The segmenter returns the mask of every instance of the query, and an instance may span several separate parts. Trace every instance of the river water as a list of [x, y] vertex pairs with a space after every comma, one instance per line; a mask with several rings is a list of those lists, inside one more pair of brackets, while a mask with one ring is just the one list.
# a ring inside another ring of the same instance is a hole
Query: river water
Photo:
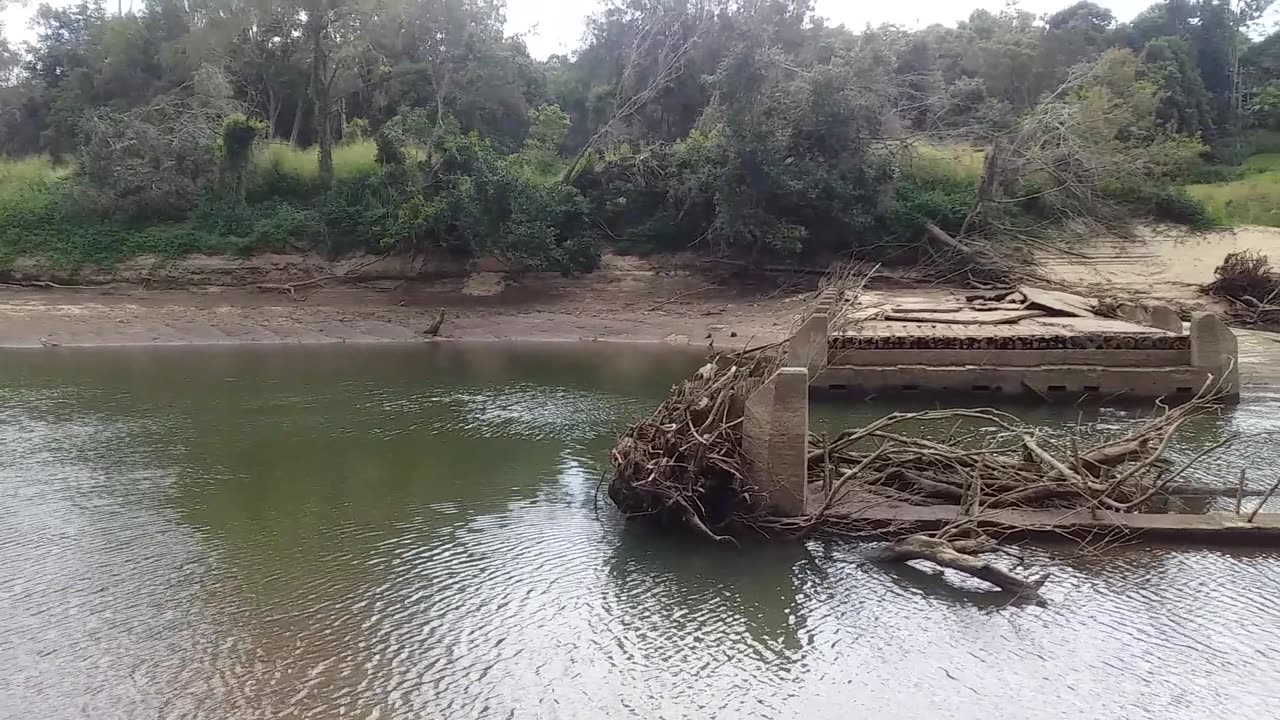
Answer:
[[[1280, 705], [1280, 551], [1133, 546], [1096, 557], [1061, 557], [1065, 550], [1031, 549], [1030, 563], [1054, 568], [1043, 604], [1014, 604], [971, 583], [908, 566], [883, 567], [864, 560], [856, 546], [818, 542], [735, 551], [663, 538], [624, 523], [592, 497], [613, 436], [698, 362], [693, 356], [608, 346], [547, 349], [432, 345], [385, 348], [54, 350], [0, 354], [0, 718], [709, 718], [1172, 718], [1275, 717]], [[1280, 429], [1280, 394], [1258, 389], [1228, 416], [1201, 425], [1177, 452], [1188, 454], [1232, 429]], [[1121, 425], [1130, 414], [1040, 410], [1038, 420], [1060, 429], [1085, 421]], [[1269, 483], [1280, 453], [1264, 444], [1248, 447], [1260, 483]], [[818, 426], [839, 425], [886, 409], [821, 407]], [[1230, 473], [1247, 451], [1238, 450], [1207, 471]]]

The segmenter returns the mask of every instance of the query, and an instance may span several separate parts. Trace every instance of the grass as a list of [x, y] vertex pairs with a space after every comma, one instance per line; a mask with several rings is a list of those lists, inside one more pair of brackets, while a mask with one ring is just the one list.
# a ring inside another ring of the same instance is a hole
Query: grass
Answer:
[[55, 167], [49, 157], [41, 155], [16, 160], [0, 157], [0, 194], [23, 190], [52, 181], [65, 176], [71, 172], [71, 166]]
[[1277, 162], [1276, 169], [1256, 173], [1239, 180], [1223, 183], [1192, 185], [1187, 188], [1190, 194], [1205, 204], [1214, 216], [1224, 222], [1234, 224], [1253, 224], [1280, 227], [1280, 155], [1275, 155], [1276, 160], [1267, 159], [1259, 162], [1266, 163]]
[[[315, 180], [319, 174], [317, 150], [311, 149], [301, 149], [285, 143], [267, 143], [256, 151], [252, 166], [255, 173], [269, 172], [305, 181]], [[351, 177], [370, 173], [377, 169], [376, 146], [372, 139], [354, 143], [335, 146], [333, 150], [334, 178]]]
[[1258, 173], [1280, 171], [1280, 152], [1262, 153], [1253, 155], [1246, 159], [1244, 166], [1248, 173]]
[[943, 146], [917, 145], [902, 166], [907, 174], [917, 177], [970, 181], [976, 184], [982, 175], [985, 158], [985, 150], [962, 144]]

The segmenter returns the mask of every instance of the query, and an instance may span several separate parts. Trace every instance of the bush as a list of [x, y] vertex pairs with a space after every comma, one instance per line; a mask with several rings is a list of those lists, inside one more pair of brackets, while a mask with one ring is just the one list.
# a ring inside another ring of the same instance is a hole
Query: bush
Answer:
[[1158, 185], [1145, 188], [1132, 204], [1137, 211], [1157, 219], [1186, 225], [1194, 229], [1207, 229], [1217, 226], [1220, 222], [1206, 204], [1189, 193], [1185, 188], [1168, 185]]
[[[429, 157], [414, 164], [412, 171], [388, 166], [384, 171], [392, 214], [384, 225], [380, 220], [365, 219], [371, 225], [388, 227], [383, 244], [412, 244], [443, 247], [472, 256], [494, 255], [505, 258], [525, 269], [569, 272], [594, 269], [600, 248], [589, 218], [587, 203], [573, 187], [530, 176], [522, 157], [500, 154], [491, 143], [474, 133], [463, 135], [445, 130], [434, 135]], [[400, 156], [384, 148], [380, 155]]]
[[143, 111], [120, 113], [104, 109], [89, 113], [81, 124], [80, 152], [76, 170], [82, 201], [103, 215], [124, 215], [141, 218], [179, 219], [194, 207], [202, 194], [217, 177], [219, 164], [218, 149], [218, 126], [213, 126], [205, 116], [174, 112], [154, 113]]
[[952, 234], [958, 234], [975, 203], [976, 197], [976, 183], [962, 178], [933, 175], [920, 175], [908, 174], [901, 177], [895, 182], [887, 214], [887, 224], [891, 233], [900, 237], [914, 240], [921, 236], [924, 224], [932, 223]]

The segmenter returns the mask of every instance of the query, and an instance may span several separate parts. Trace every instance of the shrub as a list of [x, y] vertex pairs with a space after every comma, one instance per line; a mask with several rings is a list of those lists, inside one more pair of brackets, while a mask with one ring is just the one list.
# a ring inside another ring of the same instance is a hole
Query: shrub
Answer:
[[590, 222], [587, 203], [574, 188], [557, 182], [549, 183], [531, 177], [520, 157], [502, 154], [476, 133], [462, 135], [448, 130], [435, 133], [428, 158], [416, 162], [411, 170], [387, 166], [383, 175], [393, 214], [367, 223], [387, 228], [383, 244], [413, 244], [443, 247], [473, 256], [493, 255], [503, 257], [526, 269], [568, 272], [593, 269], [598, 259], [598, 243]]
[[976, 197], [976, 183], [962, 178], [939, 175], [925, 175], [905, 174], [894, 183], [892, 195], [886, 215], [888, 227], [892, 234], [911, 240], [919, 238], [926, 223], [932, 223], [952, 234], [958, 234], [974, 205]]

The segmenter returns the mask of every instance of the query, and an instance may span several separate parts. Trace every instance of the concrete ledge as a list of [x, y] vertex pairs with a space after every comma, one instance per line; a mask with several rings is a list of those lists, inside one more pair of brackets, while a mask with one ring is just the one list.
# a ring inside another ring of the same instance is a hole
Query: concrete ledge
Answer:
[[1190, 365], [1190, 350], [905, 350], [885, 349], [835, 351], [831, 353], [829, 364], [833, 366], [882, 366], [903, 364], [937, 366], [987, 366], [1035, 367], [1045, 365], [1089, 365], [1109, 367], [1162, 367]]
[[1192, 394], [1202, 386], [1208, 375], [1206, 370], [1189, 366], [1140, 368], [1063, 365], [1024, 367], [998, 366], [949, 366], [901, 365], [889, 367], [830, 366], [814, 380], [813, 387], [833, 391], [860, 391], [884, 395], [915, 392], [978, 393], [988, 395], [1033, 394], [1048, 400], [1074, 401], [1083, 395], [1103, 400], [1114, 396], [1129, 398], [1150, 398]]
[[[1191, 539], [1221, 542], [1274, 545], [1280, 541], [1280, 514], [1258, 514], [1251, 524], [1233, 513], [1217, 512], [1198, 515], [1137, 513], [1128, 514], [1083, 510], [1028, 510], [1008, 509], [995, 511], [985, 515], [993, 525], [1016, 528], [1029, 535], [1092, 534], [1102, 532], [1120, 532], [1128, 534], [1141, 534], [1144, 538]], [[922, 531], [939, 529], [957, 518], [960, 509], [955, 506], [933, 506], [887, 505], [883, 502], [847, 503], [837, 508], [840, 513], [865, 521], [874, 528], [885, 527], [904, 522], [916, 523], [914, 529]]]

